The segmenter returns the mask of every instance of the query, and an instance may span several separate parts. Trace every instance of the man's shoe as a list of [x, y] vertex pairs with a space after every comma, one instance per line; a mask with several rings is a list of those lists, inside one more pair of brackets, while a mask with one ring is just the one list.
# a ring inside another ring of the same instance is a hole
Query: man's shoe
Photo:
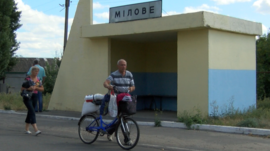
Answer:
[[133, 145], [133, 141], [131, 140], [127, 141], [129, 142], [125, 142], [125, 145], [132, 146]]
[[25, 134], [31, 134], [31, 131], [27, 130], [29, 131], [25, 131]]
[[41, 131], [38, 130], [35, 134], [37, 137], [40, 133], [41, 135]]
[[110, 141], [114, 140], [112, 139], [112, 135], [107, 134], [107, 139]]

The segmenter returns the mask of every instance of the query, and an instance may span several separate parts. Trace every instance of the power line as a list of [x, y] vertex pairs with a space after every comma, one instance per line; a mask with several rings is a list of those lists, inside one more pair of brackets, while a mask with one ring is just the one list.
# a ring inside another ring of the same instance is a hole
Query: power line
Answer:
[[163, 9], [162, 10], [167, 14], [165, 15], [170, 15]]
[[52, 10], [58, 8], [59, 8], [59, 6], [55, 6], [57, 7], [54, 7], [50, 9], [43, 11], [44, 12], [48, 12], [46, 11]]

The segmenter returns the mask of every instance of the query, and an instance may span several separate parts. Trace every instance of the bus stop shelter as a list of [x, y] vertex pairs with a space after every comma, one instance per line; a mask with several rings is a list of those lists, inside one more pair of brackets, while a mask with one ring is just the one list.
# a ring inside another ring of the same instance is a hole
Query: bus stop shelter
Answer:
[[203, 113], [211, 114], [214, 110], [213, 105], [218, 107], [227, 106], [233, 101], [234, 108], [242, 110], [256, 104], [256, 42], [255, 35], [262, 35], [262, 24], [204, 11], [193, 13], [183, 14], [158, 18], [118, 23], [99, 24], [93, 25], [92, 12], [92, 0], [80, 0], [78, 4], [74, 20], [71, 29], [59, 72], [48, 109], [80, 111], [84, 100], [84, 96], [88, 94], [101, 93], [105, 94], [108, 91], [103, 87], [103, 83], [110, 73], [116, 70], [116, 64], [118, 59], [126, 59], [128, 70], [132, 72], [134, 76], [136, 88], [134, 93], [139, 96], [138, 109], [151, 108], [151, 98], [157, 99], [155, 108], [166, 110], [177, 111], [178, 115], [184, 111], [191, 111], [195, 108], [200, 110]]

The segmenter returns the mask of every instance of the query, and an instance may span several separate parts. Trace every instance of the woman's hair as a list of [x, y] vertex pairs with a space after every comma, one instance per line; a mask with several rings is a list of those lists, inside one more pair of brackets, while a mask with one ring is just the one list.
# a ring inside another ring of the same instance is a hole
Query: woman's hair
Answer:
[[32, 72], [32, 71], [37, 70], [39, 71], [39, 68], [35, 66], [34, 65], [31, 69], [31, 74]]

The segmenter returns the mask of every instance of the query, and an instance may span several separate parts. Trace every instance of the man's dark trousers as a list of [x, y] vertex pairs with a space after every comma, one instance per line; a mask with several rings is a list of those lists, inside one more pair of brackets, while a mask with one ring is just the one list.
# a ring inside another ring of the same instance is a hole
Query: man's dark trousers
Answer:
[[43, 111], [43, 103], [42, 96], [42, 92], [38, 91], [38, 99], [37, 100], [38, 102], [35, 107], [35, 111], [38, 112], [38, 111], [41, 112]]

